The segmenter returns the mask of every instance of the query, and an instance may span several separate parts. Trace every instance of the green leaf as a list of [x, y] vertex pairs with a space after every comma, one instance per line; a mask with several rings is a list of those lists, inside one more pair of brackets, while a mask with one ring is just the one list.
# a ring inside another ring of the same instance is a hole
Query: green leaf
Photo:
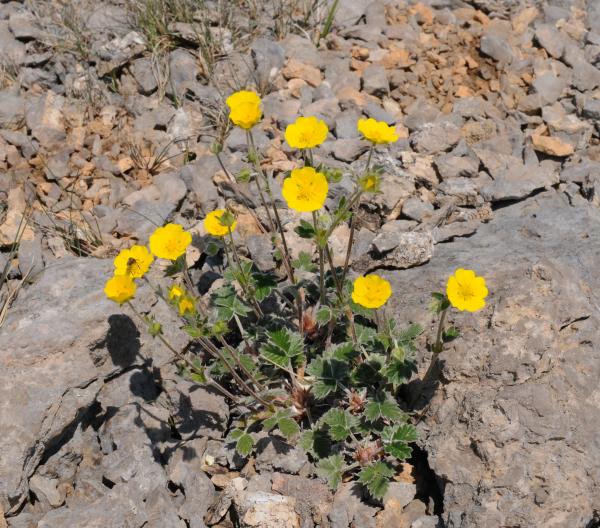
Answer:
[[237, 296], [232, 288], [225, 287], [220, 289], [215, 293], [214, 302], [218, 309], [218, 314], [220, 318], [229, 321], [236, 315], [240, 317], [244, 317], [253, 310], [243, 303], [241, 299]]
[[295, 269], [302, 270], [309, 272], [313, 272], [316, 271], [317, 267], [312, 261], [312, 257], [308, 252], [301, 251], [298, 256], [298, 258], [292, 261], [292, 265]]
[[358, 384], [363, 386], [370, 387], [381, 385], [384, 381], [382, 373], [386, 361], [385, 357], [379, 354], [370, 354], [367, 360], [357, 366], [352, 376], [353, 380]]
[[237, 439], [236, 446], [236, 452], [242, 456], [245, 457], [249, 456], [253, 449], [254, 445], [254, 440], [250, 434], [245, 432]]
[[442, 338], [444, 342], [449, 342], [455, 339], [460, 336], [460, 331], [457, 327], [451, 326], [443, 331]]
[[311, 429], [313, 430], [308, 430], [303, 433], [299, 441], [299, 445], [306, 451], [312, 454], [316, 458], [324, 458], [330, 452], [331, 442], [329, 437], [326, 432], [320, 429]]
[[172, 276], [176, 274], [181, 272], [185, 267], [185, 254], [183, 254], [168, 266], [165, 271], [166, 276]]
[[405, 383], [408, 382], [413, 373], [417, 371], [415, 363], [413, 361], [396, 359], [396, 357], [392, 357], [384, 369], [384, 375], [389, 383], [393, 385], [396, 388]]
[[329, 323], [333, 316], [333, 313], [331, 309], [327, 306], [323, 306], [317, 311], [316, 315], [316, 319], [319, 324], [323, 326]]
[[445, 294], [438, 292], [432, 292], [431, 297], [432, 295], [432, 300], [429, 307], [430, 311], [437, 314], [450, 307], [450, 303]]
[[364, 414], [365, 418], [370, 422], [374, 422], [380, 419], [385, 419], [394, 422], [399, 420], [404, 416], [403, 412], [395, 401], [391, 397], [388, 393], [381, 392], [377, 394], [373, 400], [369, 401], [365, 407]]
[[353, 344], [348, 342], [349, 343], [345, 343], [337, 344], [325, 351], [324, 356], [329, 359], [337, 359], [341, 361], [349, 361], [356, 357], [360, 353], [356, 349]]
[[355, 324], [356, 331], [356, 335], [358, 343], [362, 345], [365, 345], [375, 340], [377, 334], [376, 330], [370, 327], [363, 325]]
[[316, 234], [313, 225], [305, 220], [300, 220], [300, 225], [293, 230], [302, 238], [310, 239], [315, 237]]
[[184, 328], [183, 329], [188, 335], [194, 339], [196, 339], [204, 336], [205, 334], [202, 329], [195, 326], [190, 325], [186, 325], [182, 327]]
[[358, 418], [352, 415], [349, 411], [337, 408], [332, 408], [323, 415], [320, 421], [328, 425], [329, 427], [329, 436], [335, 441], [345, 441], [352, 431], [354, 427], [358, 424]]
[[277, 284], [275, 280], [271, 275], [260, 273], [253, 273], [252, 275], [254, 292], [254, 298], [259, 302], [261, 302], [268, 297], [275, 288], [276, 288]]
[[281, 329], [267, 332], [268, 340], [261, 348], [260, 352], [263, 357], [272, 363], [284, 369], [288, 369], [295, 364], [300, 363], [299, 359], [304, 353], [304, 342], [303, 338], [299, 333], [293, 332], [287, 329]]
[[330, 488], [334, 490], [338, 487], [342, 479], [345, 468], [345, 464], [343, 456], [340, 454], [335, 454], [327, 458], [322, 459], [317, 463], [316, 472], [319, 477], [327, 481]]
[[348, 368], [346, 363], [335, 359], [316, 358], [307, 366], [306, 371], [309, 375], [314, 376], [317, 380], [313, 386], [313, 393], [317, 399], [322, 399], [331, 393], [336, 391], [340, 388], [342, 383], [347, 378]]
[[289, 440], [291, 439], [300, 433], [300, 428], [297, 422], [291, 418], [281, 418], [278, 422], [278, 427], [280, 431], [285, 438]]
[[361, 470], [358, 476], [358, 480], [365, 485], [372, 496], [378, 499], [382, 499], [384, 496], [388, 488], [390, 478], [394, 475], [394, 470], [388, 463], [380, 461], [365, 467]]
[[399, 460], [404, 460], [410, 456], [412, 452], [411, 448], [408, 444], [417, 440], [418, 436], [418, 433], [415, 427], [409, 424], [405, 424], [403, 425], [398, 425], [388, 426], [383, 429], [381, 436], [384, 446], [385, 452], [393, 456]]

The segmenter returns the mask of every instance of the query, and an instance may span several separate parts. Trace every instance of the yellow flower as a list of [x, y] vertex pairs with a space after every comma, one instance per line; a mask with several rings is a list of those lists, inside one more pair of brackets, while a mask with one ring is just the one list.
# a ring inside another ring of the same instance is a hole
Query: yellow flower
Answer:
[[285, 132], [285, 138], [290, 147], [300, 149], [308, 149], [318, 146], [326, 140], [328, 133], [328, 128], [324, 121], [313, 116], [309, 117], [298, 117], [294, 123], [287, 126]]
[[227, 98], [226, 103], [230, 110], [229, 119], [236, 125], [247, 130], [252, 128], [262, 117], [262, 112], [260, 106], [261, 102], [260, 98], [255, 92], [243, 90], [234, 93]]
[[457, 269], [454, 275], [450, 276], [447, 283], [446, 293], [451, 305], [461, 311], [474, 312], [481, 309], [485, 306], [485, 299], [488, 294], [488, 290], [483, 277], [477, 277], [473, 270]]
[[189, 297], [185, 296], [180, 299], [178, 303], [178, 307], [180, 315], [184, 315], [188, 313], [194, 314], [195, 310], [195, 306], [194, 301]]
[[157, 257], [162, 259], [175, 260], [185, 253], [187, 246], [191, 243], [192, 239], [191, 234], [185, 231], [181, 225], [171, 223], [156, 229], [149, 239], [149, 244], [151, 252]]
[[145, 246], [135, 245], [130, 248], [122, 250], [114, 259], [115, 275], [128, 275], [133, 278], [140, 278], [147, 272], [154, 259], [151, 254]]
[[[229, 228], [232, 232], [236, 229], [237, 222], [230, 213], [223, 209], [219, 209], [208, 213], [204, 220], [204, 226], [207, 232], [211, 235], [219, 237], [223, 237], [229, 233]], [[228, 226], [221, 222], [228, 219], [222, 217], [227, 213], [231, 218], [231, 224]]]
[[357, 127], [360, 133], [369, 141], [375, 144], [392, 143], [399, 140], [394, 127], [388, 125], [382, 121], [377, 121], [372, 118], [365, 119], [363, 118], [358, 120]]
[[130, 275], [116, 275], [107, 281], [104, 290], [107, 298], [119, 304], [123, 304], [131, 299], [135, 296], [136, 289], [136, 285]]
[[323, 205], [326, 199], [328, 191], [328, 183], [324, 174], [317, 172], [313, 167], [306, 167], [292, 170], [290, 177], [286, 178], [283, 183], [282, 194], [287, 203], [288, 207], [300, 212], [311, 212], [319, 210]]
[[356, 303], [364, 307], [374, 309], [378, 308], [384, 305], [392, 294], [391, 286], [389, 282], [375, 274], [371, 274], [363, 277], [359, 277], [355, 280], [353, 285], [352, 300]]
[[170, 288], [169, 293], [169, 299], [172, 300], [182, 297], [184, 295], [185, 291], [183, 288], [177, 285], [174, 285]]

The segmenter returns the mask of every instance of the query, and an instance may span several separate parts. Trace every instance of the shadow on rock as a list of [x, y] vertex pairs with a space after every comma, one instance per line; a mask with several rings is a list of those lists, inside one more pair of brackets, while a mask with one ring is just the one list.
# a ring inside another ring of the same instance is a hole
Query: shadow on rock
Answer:
[[106, 337], [105, 344], [113, 363], [118, 366], [123, 367], [131, 366], [135, 361], [136, 357], [139, 353], [141, 346], [139, 339], [140, 335], [135, 324], [131, 318], [123, 314], [113, 314], [108, 318], [109, 330]]

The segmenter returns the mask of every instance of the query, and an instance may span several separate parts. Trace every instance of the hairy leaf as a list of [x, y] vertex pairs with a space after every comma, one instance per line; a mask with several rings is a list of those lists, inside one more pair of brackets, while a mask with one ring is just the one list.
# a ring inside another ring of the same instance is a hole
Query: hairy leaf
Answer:
[[365, 407], [364, 414], [365, 418], [370, 422], [374, 422], [381, 418], [389, 420], [393, 422], [401, 419], [404, 415], [397, 403], [393, 400], [389, 394], [380, 391], [373, 400], [369, 401]]
[[330, 439], [326, 432], [320, 429], [312, 429], [304, 432], [298, 444], [306, 451], [310, 453], [317, 458], [324, 458], [329, 454], [331, 446]]
[[234, 429], [229, 436], [234, 440], [236, 440], [236, 446], [235, 448], [237, 453], [244, 457], [246, 457], [251, 453], [254, 446], [254, 440], [250, 434], [245, 431], [241, 429]]
[[406, 424], [402, 425], [394, 425], [385, 427], [382, 432], [381, 437], [384, 444], [384, 450], [399, 460], [404, 460], [410, 456], [412, 451], [411, 447], [408, 444], [417, 440], [418, 436], [418, 432], [414, 426], [410, 424]]
[[329, 426], [329, 436], [335, 441], [344, 441], [351, 433], [353, 429], [358, 423], [358, 419], [349, 412], [338, 408], [332, 408], [323, 415], [321, 421]]
[[286, 329], [280, 329], [271, 332], [267, 332], [268, 341], [260, 349], [261, 355], [270, 362], [282, 368], [286, 369], [290, 368], [293, 364], [298, 363], [299, 357], [303, 355], [304, 349], [304, 342], [301, 335]]
[[300, 224], [293, 230], [302, 238], [306, 238], [310, 239], [315, 237], [315, 231], [313, 225], [305, 220], [300, 220]]
[[380, 461], [363, 468], [358, 475], [358, 480], [365, 485], [372, 496], [379, 499], [383, 498], [388, 488], [390, 478], [394, 475], [394, 470], [388, 463]]
[[309, 375], [314, 376], [317, 380], [313, 387], [313, 392], [316, 398], [320, 399], [324, 398], [329, 394], [336, 391], [340, 388], [340, 384], [346, 379], [348, 371], [347, 363], [334, 359], [316, 358], [308, 365], [306, 370]]
[[345, 466], [344, 457], [340, 454], [335, 454], [327, 458], [322, 459], [317, 463], [316, 472], [318, 476], [326, 480], [330, 488], [336, 490], [342, 479]]
[[309, 272], [313, 272], [318, 268], [312, 261], [312, 257], [308, 252], [301, 251], [298, 256], [298, 258], [292, 261], [292, 266], [296, 269], [305, 271]]

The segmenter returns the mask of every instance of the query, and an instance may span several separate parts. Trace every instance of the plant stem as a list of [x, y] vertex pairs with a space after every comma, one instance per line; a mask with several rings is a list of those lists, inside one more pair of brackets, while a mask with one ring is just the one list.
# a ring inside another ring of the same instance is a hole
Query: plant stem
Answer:
[[[284, 265], [288, 274], [288, 277], [291, 283], [296, 285], [296, 281], [293, 269], [291, 265], [289, 249], [278, 211], [276, 206], [268, 179], [261, 165], [259, 157], [259, 153], [256, 148], [253, 136], [251, 130], [247, 130], [247, 135], [248, 141], [253, 151], [253, 158], [256, 172], [262, 177], [265, 184], [267, 194], [269, 198], [274, 215], [277, 229], [280, 235], [283, 248], [283, 255]], [[257, 186], [258, 184], [258, 177], [257, 179]], [[274, 227], [272, 230], [275, 231]]]
[[220, 337], [219, 340], [221, 344], [225, 347], [234, 359], [236, 363], [239, 367], [257, 388], [259, 391], [263, 391], [264, 387], [243, 364], [239, 358], [236, 350], [227, 343], [223, 337]]
[[[230, 227], [228, 227], [228, 233], [236, 265], [238, 267], [242, 280], [238, 280], [238, 281], [246, 299], [252, 304], [255, 315], [261, 320], [264, 316], [259, 304], [251, 293], [248, 288], [249, 278], [247, 277], [238, 254]], [[231, 260], [230, 255], [227, 251], [227, 242], [224, 240], [224, 245], [230, 265], [231, 265]]]
[[[204, 373], [198, 370], [194, 363], [179, 351], [173, 347], [165, 337], [160, 333], [156, 335], [162, 343], [172, 352], [177, 359], [183, 362], [194, 372], [200, 375], [204, 375]], [[237, 403], [237, 398], [217, 382], [209, 378], [208, 382], [212, 385], [224, 395], [233, 401]], [[142, 323], [146, 324], [144, 317], [139, 313], [132, 303], [128, 300], [127, 304], [133, 312], [140, 320]]]
[[[323, 305], [325, 302], [325, 298], [324, 275], [324, 260], [323, 249], [317, 239], [317, 245], [319, 257], [319, 275], [320, 297], [320, 301]], [[317, 214], [313, 210], [312, 214], [315, 233], [318, 231], [318, 225]]]
[[[239, 203], [243, 205], [244, 200], [239, 191], [237, 187], [237, 183], [235, 179], [227, 169], [224, 164], [222, 160], [219, 152], [216, 152], [215, 155], [221, 168], [232, 184], [232, 188], [235, 195]], [[249, 208], [248, 210], [261, 232], [265, 233], [265, 230], [262, 224], [256, 215], [255, 211]]]
[[442, 351], [443, 347], [442, 337], [443, 335], [443, 328], [448, 308], [445, 308], [441, 313], [438, 326], [436, 337], [436, 341], [434, 345], [433, 350], [434, 354], [438, 354]]

